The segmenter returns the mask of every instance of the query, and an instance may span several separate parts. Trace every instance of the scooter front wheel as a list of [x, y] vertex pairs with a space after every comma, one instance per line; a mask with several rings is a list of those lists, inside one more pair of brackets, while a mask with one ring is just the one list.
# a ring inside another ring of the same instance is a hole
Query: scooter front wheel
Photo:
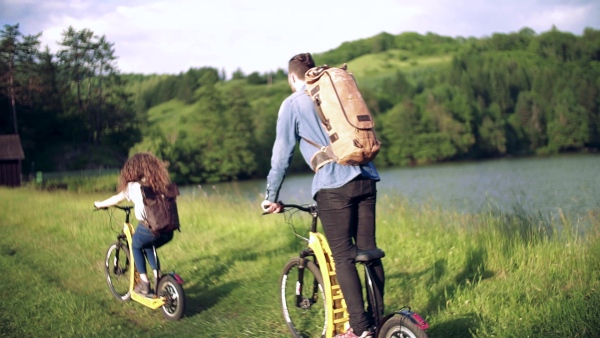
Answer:
[[308, 259], [304, 261], [303, 266], [299, 257], [294, 257], [286, 264], [280, 277], [280, 290], [282, 310], [287, 325], [293, 337], [298, 338], [306, 338], [325, 337], [327, 325], [327, 307], [324, 288], [323, 290], [323, 279], [318, 266]]
[[132, 267], [130, 261], [129, 247], [122, 243], [116, 242], [108, 248], [105, 261], [105, 274], [109, 289], [114, 296], [116, 298], [121, 301], [125, 301], [129, 300], [131, 296], [130, 287], [130, 270]]
[[165, 275], [160, 280], [158, 287], [158, 297], [165, 297], [165, 304], [161, 308], [163, 314], [167, 320], [175, 321], [180, 319], [183, 315], [185, 310], [185, 294], [182, 285], [171, 275]]

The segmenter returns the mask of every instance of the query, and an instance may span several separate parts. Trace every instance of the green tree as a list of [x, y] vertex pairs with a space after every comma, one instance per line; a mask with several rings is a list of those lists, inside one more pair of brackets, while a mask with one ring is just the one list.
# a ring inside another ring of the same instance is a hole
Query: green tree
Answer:
[[562, 150], [581, 149], [589, 140], [589, 133], [587, 115], [585, 109], [577, 101], [575, 95], [571, 89], [565, 88], [559, 93], [556, 105], [553, 112], [553, 117], [548, 124], [548, 150], [551, 152], [558, 152]]
[[267, 77], [262, 75], [257, 72], [252, 72], [254, 73], [249, 74], [247, 78], [246, 78], [248, 83], [252, 85], [258, 85], [267, 84]]
[[401, 71], [397, 71], [393, 77], [386, 77], [375, 88], [378, 104], [376, 111], [385, 111], [408, 98], [412, 98], [415, 94], [416, 90]]
[[484, 115], [481, 117], [481, 121], [478, 127], [478, 136], [477, 143], [481, 153], [487, 155], [487, 156], [502, 155], [506, 154], [507, 150], [507, 142], [505, 124], [505, 120], [503, 119], [501, 107], [496, 103], [492, 103], [485, 111]]
[[384, 115], [380, 116], [378, 120], [382, 126], [378, 135], [381, 140], [382, 144], [381, 150], [382, 156], [378, 156], [379, 161], [383, 157], [386, 164], [393, 165], [409, 165], [416, 164], [417, 160], [416, 156], [418, 145], [416, 141], [417, 136], [421, 133], [419, 112], [415, 106], [411, 101], [407, 100], [402, 103], [397, 104]]
[[[279, 109], [282, 102], [290, 93], [289, 85], [286, 83], [267, 87], [260, 95], [255, 95], [249, 102], [254, 112], [253, 119], [254, 139], [257, 145], [254, 147], [255, 159], [257, 166], [256, 174], [262, 177], [267, 175], [270, 168], [270, 160], [276, 132], [276, 123]], [[300, 171], [305, 169], [307, 165], [297, 166], [294, 160], [290, 168], [290, 172]]]
[[221, 148], [223, 153], [219, 158], [220, 180], [234, 180], [240, 178], [247, 178], [252, 176], [257, 168], [254, 151], [256, 146], [256, 142], [253, 132], [253, 123], [252, 118], [254, 112], [244, 95], [240, 87], [235, 87], [227, 96], [225, 103], [227, 108], [223, 114], [223, 122], [224, 122]]
[[[93, 122], [93, 141], [96, 145], [100, 144], [104, 133], [107, 129], [112, 130], [115, 126], [115, 122], [123, 122], [123, 119], [116, 120], [110, 113], [116, 110], [121, 110], [129, 104], [128, 99], [125, 94], [121, 92], [122, 88], [117, 88], [121, 84], [116, 72], [116, 57], [114, 54], [114, 44], [107, 41], [105, 36], [103, 35], [94, 43], [90, 62], [91, 66], [92, 74], [94, 74], [94, 81], [89, 81], [89, 86], [91, 92], [92, 85], [95, 85], [96, 107], [91, 109], [94, 117]], [[124, 118], [131, 118], [131, 114], [127, 114]], [[107, 90], [108, 86], [113, 86], [112, 90]], [[90, 99], [92, 94], [90, 91]]]
[[[188, 152], [182, 154], [199, 164], [199, 168], [195, 168], [190, 172], [191, 178], [193, 183], [207, 182], [218, 182], [220, 179], [220, 159], [223, 155], [223, 150], [222, 145], [223, 139], [223, 121], [221, 117], [223, 113], [224, 109], [223, 101], [220, 93], [214, 85], [210, 84], [211, 78], [210, 73], [203, 76], [204, 82], [198, 92], [198, 100], [194, 105], [195, 111], [191, 120], [194, 126], [194, 134], [189, 136], [184, 149]], [[181, 167], [181, 158], [178, 162]]]
[[395, 41], [395, 37], [391, 34], [384, 32], [377, 35], [372, 38], [372, 47], [371, 52], [374, 53], [378, 53], [386, 51], [390, 49], [394, 48]]
[[539, 37], [536, 52], [545, 58], [552, 59], [561, 62], [575, 61], [579, 52], [576, 47], [576, 40], [573, 34], [565, 32], [561, 32], [553, 26], [553, 27], [550, 31], [542, 33]]
[[232, 79], [235, 80], [244, 79], [245, 77], [245, 75], [243, 71], [239, 68], [232, 73]]
[[37, 48], [39, 45], [39, 38], [41, 34], [27, 36], [23, 36], [19, 29], [19, 24], [11, 25], [5, 24], [3, 30], [0, 30], [0, 62], [3, 66], [0, 75], [0, 89], [3, 89], [10, 101], [10, 108], [12, 120], [12, 133], [19, 133], [17, 111], [17, 104], [31, 105], [31, 92], [34, 88], [34, 68], [37, 56]]
[[3, 64], [5, 69], [1, 75], [2, 80], [2, 88], [6, 91], [9, 98], [13, 125], [12, 133], [18, 133], [18, 128], [16, 108], [16, 84], [15, 82], [17, 46], [17, 39], [21, 34], [18, 29], [19, 25], [5, 25], [4, 30], [0, 30], [0, 37], [2, 38], [0, 46], [0, 60]]
[[190, 104], [194, 102], [195, 98], [195, 92], [199, 87], [198, 79], [199, 75], [198, 72], [193, 69], [189, 69], [185, 74], [179, 76], [179, 79], [176, 92], [176, 98], [186, 103]]
[[89, 78], [93, 73], [90, 68], [91, 54], [94, 49], [92, 38], [94, 33], [88, 29], [77, 30], [70, 25], [68, 29], [62, 32], [63, 40], [59, 43], [61, 47], [57, 54], [66, 85], [69, 86], [73, 83], [75, 87], [75, 102], [77, 107], [80, 112], [84, 112], [84, 104], [83, 89], [83, 80]]
[[544, 113], [546, 109], [543, 108], [543, 104], [539, 98], [533, 93], [528, 91], [524, 91], [519, 94], [514, 115], [511, 116], [510, 122], [519, 137], [519, 142], [521, 146], [530, 152], [543, 147], [547, 146], [546, 125], [546, 117]]

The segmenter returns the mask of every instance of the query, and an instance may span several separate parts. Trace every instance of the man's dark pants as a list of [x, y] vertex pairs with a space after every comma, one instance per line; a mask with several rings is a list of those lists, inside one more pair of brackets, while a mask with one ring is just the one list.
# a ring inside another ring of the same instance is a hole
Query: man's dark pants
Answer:
[[[321, 189], [316, 196], [320, 219], [327, 239], [332, 252], [338, 280], [344, 296], [350, 317], [350, 325], [358, 336], [373, 325], [372, 320], [364, 310], [363, 294], [360, 280], [355, 264], [356, 252], [377, 249], [375, 234], [376, 184], [374, 180], [359, 176], [340, 188], [326, 189]], [[384, 270], [380, 259], [373, 262], [374, 272], [374, 281], [380, 319], [383, 315]]]

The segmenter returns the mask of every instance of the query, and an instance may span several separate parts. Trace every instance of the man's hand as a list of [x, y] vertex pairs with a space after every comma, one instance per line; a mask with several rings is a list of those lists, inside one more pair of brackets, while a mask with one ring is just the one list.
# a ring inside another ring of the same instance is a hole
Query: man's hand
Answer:
[[278, 213], [282, 211], [283, 207], [281, 204], [272, 202], [265, 200], [261, 203], [261, 207], [264, 212], [271, 213]]

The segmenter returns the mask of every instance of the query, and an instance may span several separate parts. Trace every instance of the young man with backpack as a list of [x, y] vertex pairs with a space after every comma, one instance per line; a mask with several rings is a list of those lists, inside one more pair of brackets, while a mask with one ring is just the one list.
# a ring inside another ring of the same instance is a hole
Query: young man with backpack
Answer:
[[[303, 53], [290, 58], [287, 78], [293, 93], [283, 101], [279, 110], [276, 131], [276, 136], [271, 161], [271, 168], [267, 178], [267, 186], [265, 199], [261, 204], [262, 209], [270, 213], [281, 212], [282, 206], [277, 203], [280, 189], [291, 161], [297, 141], [302, 155], [309, 166], [316, 171], [312, 183], [312, 196], [316, 200], [323, 229], [332, 251], [339, 283], [345, 299], [349, 315], [351, 329], [347, 332], [336, 336], [340, 338], [372, 337], [371, 329], [375, 324], [365, 311], [362, 287], [355, 265], [355, 258], [358, 252], [376, 249], [375, 222], [376, 196], [376, 182], [380, 180], [378, 173], [372, 162], [361, 165], [343, 165], [331, 160], [316, 169], [313, 157], [319, 150], [314, 144], [330, 145], [330, 138], [322, 125], [313, 101], [306, 91], [305, 73], [315, 65], [310, 53]], [[376, 293], [380, 307], [376, 311], [383, 315], [384, 270], [380, 258], [374, 262]]]

